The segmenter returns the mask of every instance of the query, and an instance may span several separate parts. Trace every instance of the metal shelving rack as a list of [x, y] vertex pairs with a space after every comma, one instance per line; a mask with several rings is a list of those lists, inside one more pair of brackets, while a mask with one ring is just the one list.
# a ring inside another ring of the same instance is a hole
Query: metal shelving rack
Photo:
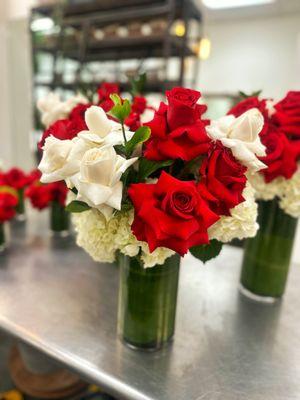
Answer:
[[[40, 6], [32, 9], [31, 20], [39, 16], [51, 18], [56, 22], [57, 32], [44, 38], [32, 32], [32, 39], [33, 61], [39, 53], [46, 53], [52, 57], [52, 67], [51, 78], [46, 81], [39, 80], [36, 76], [37, 68], [34, 68], [34, 88], [44, 86], [53, 90], [58, 89], [74, 91], [84, 83], [99, 84], [92, 79], [85, 82], [81, 74], [91, 62], [112, 62], [116, 64], [122, 60], [137, 60], [139, 64], [135, 72], [147, 72], [144, 61], [151, 59], [160, 60], [161, 66], [161, 73], [158, 79], [149, 79], [146, 88], [146, 92], [160, 92], [169, 87], [183, 84], [185, 79], [186, 65], [186, 58], [194, 60], [194, 70], [190, 84], [192, 86], [195, 79], [199, 60], [197, 56], [196, 43], [200, 42], [202, 15], [192, 0], [85, 0], [70, 0], [66, 2], [44, 6]], [[93, 38], [93, 32], [98, 29], [102, 29], [112, 24], [148, 23], [156, 19], [164, 20], [164, 29], [158, 30], [147, 36], [141, 34], [122, 37], [114, 35], [100, 39]], [[58, 69], [62, 60], [73, 60], [78, 64], [74, 80], [66, 82], [63, 78], [63, 73]], [[168, 77], [168, 64], [172, 58], [178, 61], [177, 74], [176, 79]], [[184, 27], [183, 33], [180, 37], [171, 33], [172, 26], [179, 19]], [[116, 66], [115, 81], [121, 82], [122, 89], [126, 90], [127, 84], [125, 80], [120, 78], [120, 72]], [[191, 44], [190, 37], [190, 24], [196, 21], [196, 31]], [[73, 35], [68, 35], [69, 30], [73, 30]]]

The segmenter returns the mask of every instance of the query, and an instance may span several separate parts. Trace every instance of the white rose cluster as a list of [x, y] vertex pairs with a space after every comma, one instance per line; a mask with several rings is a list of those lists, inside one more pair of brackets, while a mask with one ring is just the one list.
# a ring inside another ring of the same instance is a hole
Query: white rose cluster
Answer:
[[72, 214], [72, 218], [77, 234], [77, 244], [90, 254], [95, 261], [104, 262], [114, 262], [118, 251], [131, 257], [135, 256], [139, 254], [146, 268], [152, 267], [156, 265], [162, 265], [166, 259], [175, 253], [171, 250], [161, 247], [150, 253], [147, 243], [138, 241], [131, 231], [131, 226], [133, 219], [133, 211], [125, 212], [117, 212], [108, 220], [97, 209], [93, 209], [80, 213], [76, 213]]
[[[76, 188], [77, 192], [76, 200], [85, 202], [90, 206], [102, 212], [108, 220], [115, 209], [120, 211], [121, 205], [123, 185], [121, 181], [121, 176], [130, 166], [136, 162], [138, 158], [126, 159], [117, 154], [113, 146], [117, 144], [123, 144], [124, 140], [121, 125], [108, 119], [102, 108], [96, 106], [92, 106], [85, 112], [85, 121], [89, 130], [80, 132], [77, 137], [71, 140], [60, 140], [52, 136], [47, 138], [43, 149], [43, 155], [39, 168], [42, 173], [41, 182], [46, 183], [65, 180], [70, 189]], [[129, 131], [125, 132], [128, 140], [132, 137], [133, 133]]]
[[52, 92], [50, 92], [47, 96], [37, 101], [37, 107], [41, 113], [41, 121], [43, 125], [47, 128], [52, 124], [58, 120], [61, 119], [67, 118], [69, 114], [76, 105], [81, 104], [87, 104], [88, 102], [87, 98], [79, 94], [70, 98], [65, 101], [61, 101], [60, 96]]
[[257, 222], [256, 223], [257, 217], [258, 207], [255, 201], [255, 191], [248, 181], [243, 193], [243, 196], [246, 200], [230, 210], [232, 216], [223, 216], [214, 224], [210, 227], [208, 231], [210, 239], [216, 239], [224, 243], [230, 242], [235, 238], [242, 239], [255, 236], [259, 226]]

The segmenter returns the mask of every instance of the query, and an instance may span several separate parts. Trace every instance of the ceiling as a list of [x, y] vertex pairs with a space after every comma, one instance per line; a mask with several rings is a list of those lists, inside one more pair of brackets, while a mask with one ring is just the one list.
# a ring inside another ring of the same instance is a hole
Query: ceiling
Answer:
[[230, 19], [251, 18], [262, 17], [264, 18], [273, 16], [282, 16], [288, 14], [295, 13], [299, 13], [299, 27], [300, 25], [300, 0], [277, 0], [273, 3], [264, 5], [256, 6], [251, 6], [235, 8], [217, 10], [213, 10], [206, 7], [202, 5], [202, 0], [194, 0], [202, 9], [207, 19], [212, 21], [217, 20]]

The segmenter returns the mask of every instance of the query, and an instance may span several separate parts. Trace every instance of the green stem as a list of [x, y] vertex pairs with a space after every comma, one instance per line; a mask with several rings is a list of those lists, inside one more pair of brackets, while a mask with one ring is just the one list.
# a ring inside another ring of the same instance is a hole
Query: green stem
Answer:
[[23, 188], [18, 190], [18, 204], [16, 208], [17, 213], [20, 214], [24, 214], [25, 210], [24, 194], [24, 190]]
[[124, 124], [125, 123], [121, 122], [122, 131], [125, 145], [127, 144], [127, 140], [125, 130]]
[[256, 295], [272, 297], [281, 297], [284, 292], [289, 269], [295, 234], [297, 224], [297, 220], [288, 215], [279, 207], [277, 199], [270, 201], [263, 201], [259, 202], [259, 210], [258, 221], [260, 228], [255, 238], [247, 240], [245, 249], [241, 277], [241, 284], [248, 290]]
[[64, 209], [66, 208], [59, 203], [60, 202], [54, 201], [53, 201], [51, 205], [51, 210], [50, 214], [51, 222], [50, 220], [51, 229], [52, 231], [57, 232], [67, 231], [69, 228], [69, 213]]
[[5, 243], [5, 227], [4, 223], [0, 223], [0, 249], [4, 247]]

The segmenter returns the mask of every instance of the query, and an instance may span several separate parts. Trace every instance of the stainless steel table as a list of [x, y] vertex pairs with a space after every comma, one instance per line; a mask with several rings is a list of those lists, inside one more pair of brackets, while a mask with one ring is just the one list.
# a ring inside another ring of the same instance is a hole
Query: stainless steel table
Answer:
[[286, 296], [282, 302], [274, 306], [256, 304], [244, 299], [237, 290], [242, 252], [239, 248], [225, 247], [220, 257], [204, 266], [190, 255], [182, 262], [180, 282], [176, 336], [172, 345], [161, 352], [146, 353], [130, 350], [119, 341], [116, 334], [118, 274], [117, 266], [96, 264], [69, 239], [52, 240], [45, 235], [45, 215], [33, 216], [26, 227], [14, 225], [12, 231], [13, 240], [11, 250], [0, 258], [0, 328], [39, 349], [103, 388], [110, 394], [122, 399], [151, 400], [300, 400], [300, 272], [296, 265], [292, 267]]

